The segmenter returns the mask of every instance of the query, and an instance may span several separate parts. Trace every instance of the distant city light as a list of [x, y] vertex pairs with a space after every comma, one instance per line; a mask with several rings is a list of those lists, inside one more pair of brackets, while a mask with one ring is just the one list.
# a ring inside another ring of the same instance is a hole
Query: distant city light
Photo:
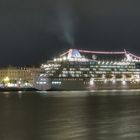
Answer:
[[122, 82], [123, 85], [126, 85], [126, 81], [124, 79]]
[[4, 82], [9, 82], [10, 80], [8, 76], [4, 78]]

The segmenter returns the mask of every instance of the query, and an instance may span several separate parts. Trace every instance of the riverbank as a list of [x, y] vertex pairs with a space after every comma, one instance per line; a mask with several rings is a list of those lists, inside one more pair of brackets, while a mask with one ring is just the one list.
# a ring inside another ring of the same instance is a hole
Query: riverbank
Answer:
[[7, 91], [37, 91], [35, 88], [31, 87], [0, 87], [0, 92]]

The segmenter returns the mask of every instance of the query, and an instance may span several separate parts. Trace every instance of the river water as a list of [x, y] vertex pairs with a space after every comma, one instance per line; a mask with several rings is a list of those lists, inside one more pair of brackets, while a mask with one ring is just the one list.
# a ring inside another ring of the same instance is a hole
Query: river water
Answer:
[[65, 91], [61, 92], [1, 92], [0, 95], [0, 140], [139, 140], [140, 138], [140, 91], [106, 91], [98, 92], [100, 91], [86, 92], [69, 92]]

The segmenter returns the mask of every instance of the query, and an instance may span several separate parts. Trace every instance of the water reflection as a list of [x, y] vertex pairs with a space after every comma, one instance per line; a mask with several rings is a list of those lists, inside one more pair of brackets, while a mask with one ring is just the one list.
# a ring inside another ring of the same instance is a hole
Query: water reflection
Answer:
[[[131, 94], [127, 94], [130, 92], [122, 91], [127, 95], [123, 96], [121, 92], [117, 93], [116, 91], [111, 95], [104, 92], [94, 92], [96, 93], [88, 92], [45, 92], [41, 93], [35, 92], [24, 92], [20, 93], [16, 92], [11, 93], [0, 93], [0, 108], [1, 112], [0, 119], [0, 138], [3, 140], [29, 140], [66, 140], [102, 140], [135, 140], [140, 139], [140, 108], [139, 110], [140, 102], [140, 96], [139, 91], [131, 91]], [[7, 94], [9, 97], [7, 98]]]
[[10, 92], [3, 92], [3, 94], [6, 98], [10, 97]]

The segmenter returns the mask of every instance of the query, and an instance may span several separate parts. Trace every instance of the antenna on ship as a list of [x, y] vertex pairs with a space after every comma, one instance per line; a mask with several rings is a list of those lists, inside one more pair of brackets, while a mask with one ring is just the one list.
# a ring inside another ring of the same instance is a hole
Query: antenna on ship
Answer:
[[126, 54], [126, 49], [124, 49], [124, 53]]
[[130, 53], [124, 49], [125, 54], [126, 58], [126, 61], [132, 61], [137, 60], [135, 61], [140, 61], [140, 57], [135, 55], [131, 53]]

